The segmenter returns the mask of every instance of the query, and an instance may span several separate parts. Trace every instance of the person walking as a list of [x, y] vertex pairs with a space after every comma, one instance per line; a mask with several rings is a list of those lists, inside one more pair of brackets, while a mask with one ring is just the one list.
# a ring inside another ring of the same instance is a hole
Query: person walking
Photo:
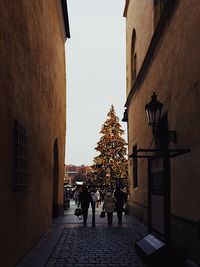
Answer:
[[112, 225], [113, 217], [113, 213], [115, 205], [116, 200], [114, 196], [113, 195], [111, 190], [108, 190], [108, 191], [105, 196], [104, 199], [102, 210], [106, 212], [107, 214], [108, 226], [111, 226]]
[[97, 198], [96, 203], [97, 209], [99, 207], [100, 201], [100, 196], [101, 198], [100, 193], [98, 189], [96, 193], [96, 200]]
[[121, 192], [120, 186], [117, 186], [115, 192], [114, 191], [114, 196], [116, 200], [116, 201], [115, 205], [118, 219], [118, 224], [121, 225], [122, 223], [122, 216], [124, 204], [125, 204], [127, 200], [127, 196], [122, 190]]
[[87, 223], [88, 214], [89, 204], [92, 203], [92, 198], [90, 192], [89, 193], [85, 185], [82, 188], [82, 192], [79, 193], [79, 197], [78, 208], [81, 204], [82, 213], [83, 217], [83, 223], [85, 227]]
[[76, 206], [77, 205], [79, 200], [79, 193], [77, 188], [74, 194], [74, 198]]
[[95, 189], [92, 189], [91, 194], [92, 200], [91, 204], [92, 210], [92, 227], [95, 227], [95, 210], [97, 198], [96, 194]]

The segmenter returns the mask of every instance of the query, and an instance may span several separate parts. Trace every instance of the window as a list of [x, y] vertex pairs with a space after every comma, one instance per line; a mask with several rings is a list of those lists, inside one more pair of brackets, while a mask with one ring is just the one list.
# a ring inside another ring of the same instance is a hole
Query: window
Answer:
[[136, 54], [135, 49], [136, 37], [136, 33], [134, 28], [132, 35], [131, 53], [131, 86], [133, 86], [133, 84], [136, 78], [137, 73], [136, 66]]
[[24, 128], [20, 122], [14, 119], [13, 124], [13, 191], [16, 192], [22, 192], [27, 193], [29, 189], [29, 158], [28, 139], [27, 130]]
[[166, 5], [168, 0], [154, 0], [154, 29], [155, 29], [161, 16]]
[[[134, 188], [138, 187], [138, 173], [137, 158], [135, 157], [133, 157], [133, 186]], [[133, 155], [136, 155], [137, 147], [137, 145], [133, 146]]]

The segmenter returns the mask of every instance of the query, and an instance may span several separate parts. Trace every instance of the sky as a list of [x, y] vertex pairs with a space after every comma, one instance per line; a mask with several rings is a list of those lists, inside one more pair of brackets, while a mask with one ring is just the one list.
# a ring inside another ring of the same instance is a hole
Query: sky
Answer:
[[[126, 39], [125, 30], [125, 26], [126, 22], [123, 13], [125, 0], [68, 0], [68, 8], [71, 38], [67, 40], [65, 47], [66, 55], [67, 102], [66, 141], [65, 163], [76, 165], [92, 165], [93, 159], [97, 154], [95, 148], [101, 136], [99, 133], [104, 122], [107, 118], [107, 114], [112, 104], [115, 106], [116, 114], [119, 118], [122, 129], [126, 130], [126, 123], [121, 121], [123, 115], [126, 98], [126, 56], [125, 43]], [[126, 131], [122, 138], [126, 139]]]

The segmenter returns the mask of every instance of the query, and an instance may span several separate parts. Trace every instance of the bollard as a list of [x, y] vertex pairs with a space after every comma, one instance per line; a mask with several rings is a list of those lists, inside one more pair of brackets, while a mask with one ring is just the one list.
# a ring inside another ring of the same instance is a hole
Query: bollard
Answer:
[[92, 227], [95, 227], [95, 210], [96, 202], [92, 202], [91, 204], [92, 208]]

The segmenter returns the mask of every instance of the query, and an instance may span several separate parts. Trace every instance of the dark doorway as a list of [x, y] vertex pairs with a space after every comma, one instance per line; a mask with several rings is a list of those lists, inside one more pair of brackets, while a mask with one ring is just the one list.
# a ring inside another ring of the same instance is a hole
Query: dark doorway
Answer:
[[53, 164], [53, 175], [52, 192], [52, 217], [58, 217], [59, 215], [58, 198], [58, 192], [59, 174], [59, 162], [58, 145], [58, 140], [56, 139], [54, 143], [53, 156], [54, 163]]
[[161, 150], [162, 152], [160, 156], [155, 158], [149, 159], [148, 164], [149, 190], [149, 231], [160, 238], [166, 241], [170, 241], [170, 164], [168, 152], [168, 126], [167, 113], [161, 119], [159, 126], [158, 131], [155, 142], [155, 147]]

